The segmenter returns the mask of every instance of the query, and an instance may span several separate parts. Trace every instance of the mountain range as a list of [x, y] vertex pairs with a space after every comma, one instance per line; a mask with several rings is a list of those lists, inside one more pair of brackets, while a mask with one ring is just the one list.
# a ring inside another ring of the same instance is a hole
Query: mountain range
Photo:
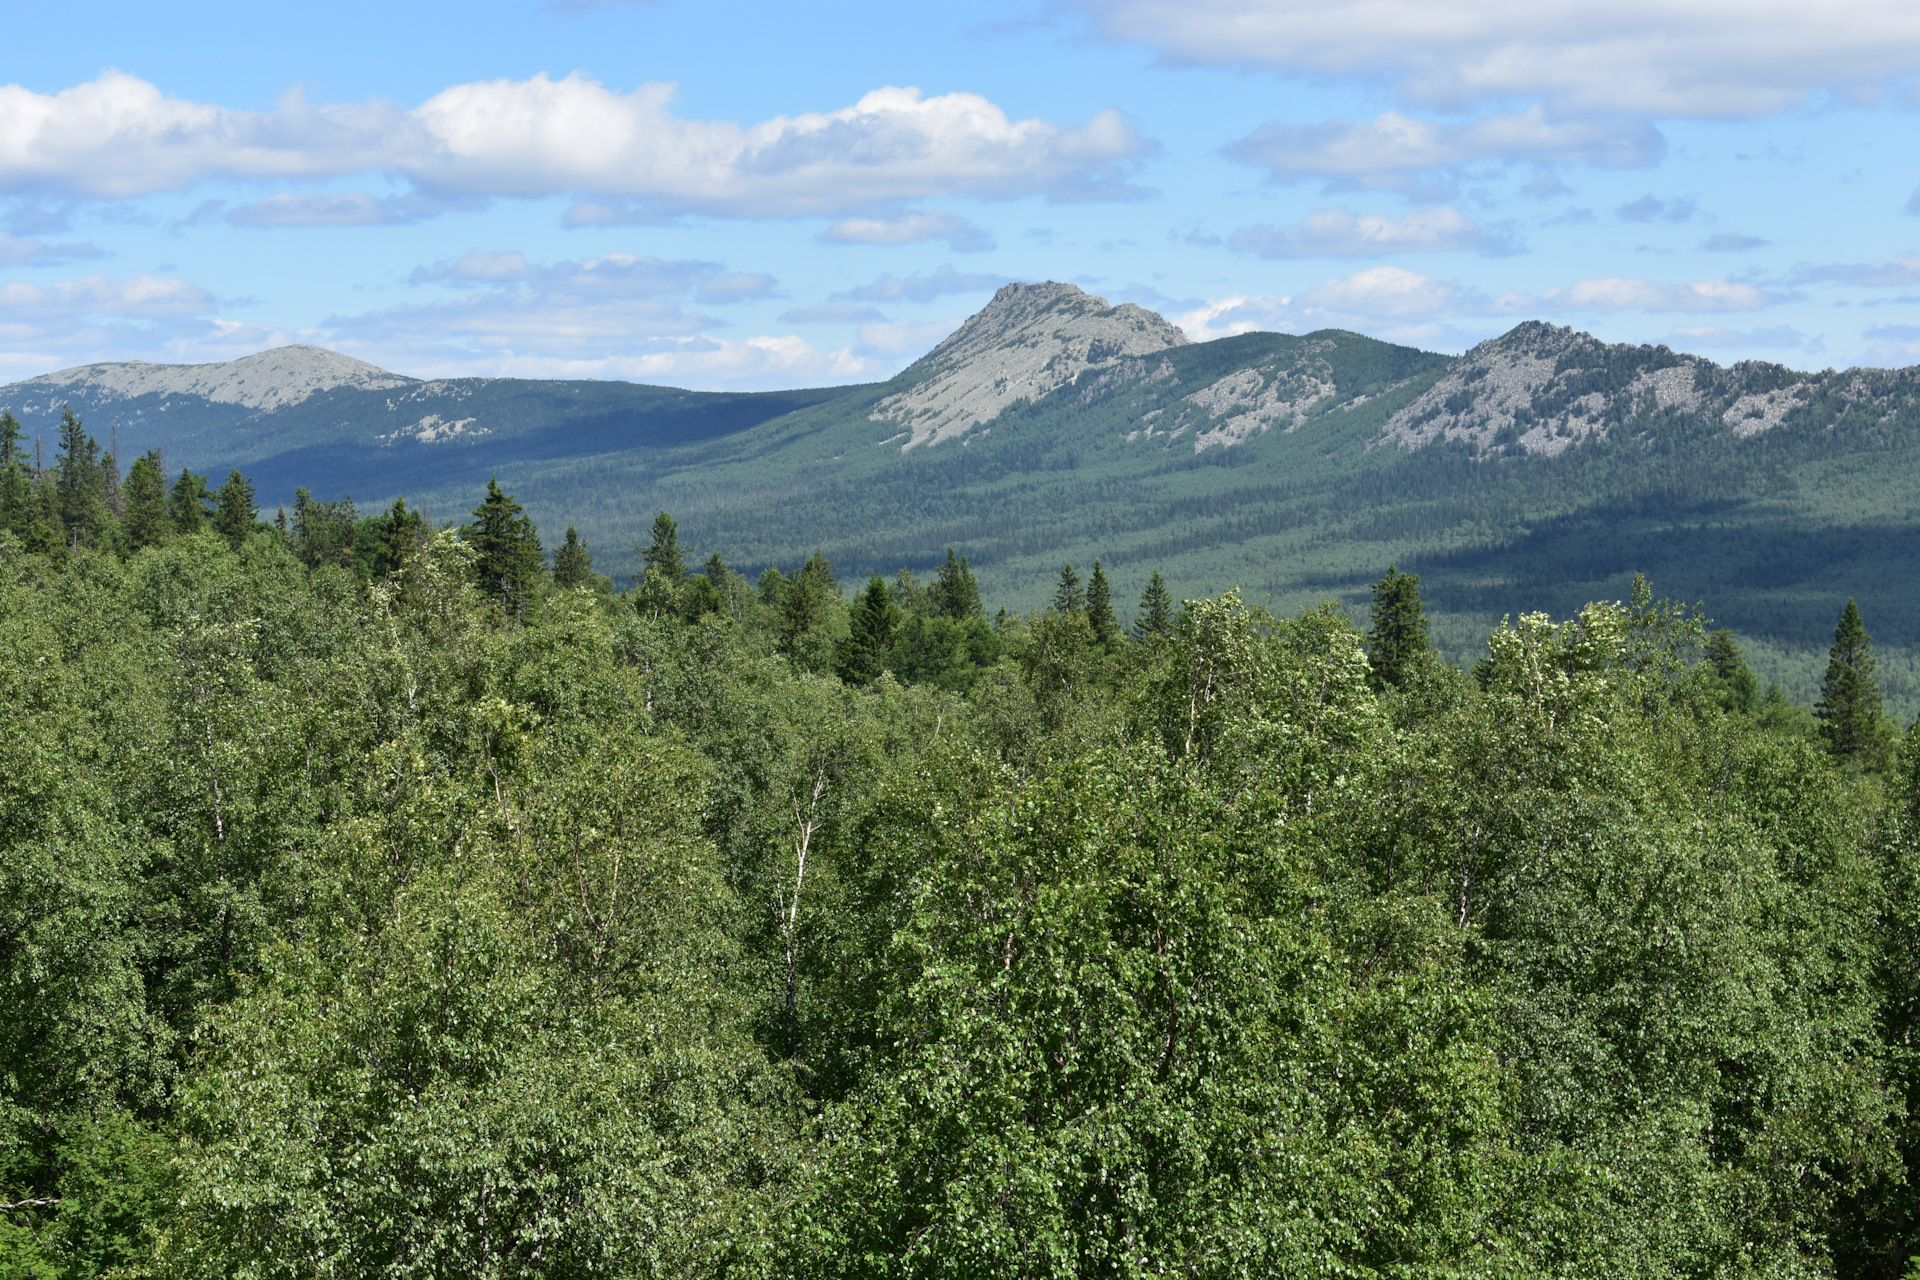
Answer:
[[1806, 371], [1753, 361], [1726, 367], [1660, 346], [1625, 346], [1533, 321], [1452, 358], [1345, 332], [1253, 333], [1196, 344], [1156, 313], [1051, 283], [1010, 285], [921, 360], [883, 384], [763, 393], [697, 392], [619, 382], [409, 378], [322, 348], [293, 345], [216, 365], [93, 364], [0, 387], [28, 434], [46, 436], [67, 404], [126, 457], [159, 446], [171, 468], [251, 475], [268, 510], [302, 484], [323, 500], [351, 494], [369, 509], [403, 493], [439, 520], [462, 518], [495, 473], [554, 540], [571, 523], [588, 540], [600, 571], [627, 575], [655, 510], [673, 511], [689, 544], [751, 571], [824, 549], [846, 579], [930, 564], [950, 545], [970, 555], [990, 600], [1024, 610], [1044, 603], [1060, 563], [1102, 561], [1124, 603], [1158, 567], [1176, 591], [1195, 596], [1234, 586], [1285, 611], [1332, 597], [1363, 614], [1367, 585], [1390, 563], [1421, 574], [1440, 647], [1464, 662], [1502, 614], [1622, 597], [1635, 570], [1739, 632], [1759, 672], [1806, 700], [1844, 600], [1860, 599], [1895, 708], [1920, 709], [1920, 590], [1908, 585], [1920, 540], [1920, 370]]

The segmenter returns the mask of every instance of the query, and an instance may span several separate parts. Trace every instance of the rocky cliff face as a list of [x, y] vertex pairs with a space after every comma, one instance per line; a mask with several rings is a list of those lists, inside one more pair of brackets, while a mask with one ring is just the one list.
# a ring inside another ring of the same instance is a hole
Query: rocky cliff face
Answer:
[[871, 417], [901, 428], [892, 439], [903, 450], [961, 437], [1021, 399], [1036, 400], [1095, 371], [1187, 344], [1185, 333], [1155, 313], [1131, 304], [1114, 307], [1068, 283], [1005, 285], [990, 303], [902, 375], [918, 379], [907, 389], [877, 402]]
[[190, 396], [221, 404], [268, 412], [300, 403], [317, 393], [341, 388], [375, 390], [413, 386], [417, 381], [330, 350], [301, 343], [260, 352], [228, 362], [192, 365], [167, 365], [138, 361], [81, 366], [44, 375], [4, 388], [7, 396], [33, 408], [56, 410], [60, 401], [85, 391], [96, 403], [152, 396]]

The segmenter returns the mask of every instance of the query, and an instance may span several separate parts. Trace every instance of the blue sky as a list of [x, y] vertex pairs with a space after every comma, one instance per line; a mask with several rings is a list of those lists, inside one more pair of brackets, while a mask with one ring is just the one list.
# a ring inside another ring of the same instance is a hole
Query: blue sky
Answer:
[[625, 378], [696, 387], [760, 388], [881, 379], [926, 350], [1008, 280], [1062, 279], [1161, 311], [1195, 336], [1340, 327], [1452, 352], [1536, 316], [1619, 340], [1811, 368], [1920, 363], [1920, 6], [1881, 0], [1819, 4], [1721, 0], [988, 0], [963, 6], [522, 0], [513, 3], [140, 6], [76, 1], [11, 13], [0, 87], [0, 379], [99, 360], [217, 361], [293, 340], [324, 344], [406, 374]]

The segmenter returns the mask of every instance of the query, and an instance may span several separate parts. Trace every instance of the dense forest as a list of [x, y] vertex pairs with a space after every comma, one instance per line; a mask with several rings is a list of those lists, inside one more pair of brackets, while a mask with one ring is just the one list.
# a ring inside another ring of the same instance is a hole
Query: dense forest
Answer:
[[55, 462], [29, 458], [0, 421], [0, 1225], [0, 1277], [910, 1276], [1887, 1277], [1919, 1275], [1920, 743], [1881, 712], [1866, 621], [1848, 605], [1814, 712], [1758, 689], [1735, 637], [1636, 580], [1629, 600], [1503, 622], [1470, 672], [1435, 657], [1414, 576], [1386, 569], [1364, 631], [1331, 605], [1280, 618], [1229, 594], [1185, 601], [1157, 574], [1123, 630], [1103, 565], [1061, 568], [1051, 606], [1017, 617], [983, 603], [968, 560], [842, 585], [826, 553], [750, 580], [657, 516], [636, 585], [617, 593], [572, 529], [551, 547], [496, 483], [461, 527], [436, 527], [401, 501], [374, 516], [305, 494], [269, 522], [237, 471], [218, 486], [145, 455], [124, 471], [70, 418]]

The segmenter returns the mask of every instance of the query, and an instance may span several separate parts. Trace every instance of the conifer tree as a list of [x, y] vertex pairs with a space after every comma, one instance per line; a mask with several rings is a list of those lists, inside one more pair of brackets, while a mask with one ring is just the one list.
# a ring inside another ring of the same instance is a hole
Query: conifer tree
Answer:
[[829, 598], [839, 594], [839, 588], [831, 562], [817, 549], [793, 578], [789, 580], [780, 606], [782, 615], [781, 640], [783, 650], [791, 652], [795, 643], [800, 637], [821, 627], [826, 621]]
[[156, 448], [136, 458], [129, 471], [123, 494], [124, 525], [130, 549], [137, 550], [164, 542], [172, 526], [167, 507], [167, 493], [160, 451]]
[[1173, 613], [1171, 596], [1160, 571], [1155, 569], [1140, 600], [1140, 612], [1133, 625], [1134, 639], [1144, 642], [1152, 637], [1168, 634], [1172, 629]]
[[1714, 632], [1709, 639], [1704, 653], [1720, 684], [1723, 704], [1729, 709], [1747, 712], [1752, 710], [1759, 694], [1757, 678], [1748, 666], [1732, 631], [1724, 629]]
[[544, 555], [535, 527], [520, 505], [499, 487], [496, 476], [489, 481], [486, 499], [473, 511], [474, 521], [463, 530], [464, 540], [475, 549], [474, 574], [480, 588], [496, 598], [508, 616], [524, 623], [532, 599], [536, 578], [542, 570]]
[[72, 545], [95, 542], [107, 521], [104, 471], [97, 442], [85, 432], [82, 422], [67, 405], [63, 410], [60, 428], [60, 461], [56, 468], [54, 506], [62, 536]]
[[1832, 754], [1845, 760], [1861, 757], [1877, 745], [1881, 728], [1881, 695], [1873, 675], [1875, 661], [1871, 654], [1870, 639], [1854, 600], [1850, 597], [1838, 624], [1816, 712], [1821, 722], [1820, 731]]
[[1384, 577], [1372, 585], [1372, 617], [1367, 642], [1372, 685], [1377, 689], [1402, 686], [1419, 664], [1427, 660], [1430, 655], [1427, 624], [1419, 591], [1419, 576], [1399, 572], [1396, 566], [1390, 565]]
[[588, 584], [591, 580], [591, 557], [585, 545], [580, 539], [575, 528], [569, 525], [564, 543], [554, 554], [553, 575], [557, 585], [569, 588]]
[[1062, 615], [1080, 613], [1086, 608], [1087, 599], [1080, 580], [1071, 563], [1063, 565], [1058, 578], [1056, 592], [1052, 604], [1053, 610]]
[[397, 497], [389, 511], [376, 518], [373, 561], [370, 569], [376, 577], [392, 574], [404, 564], [407, 556], [428, 539], [430, 532], [423, 511], [407, 508], [403, 497]]
[[1096, 560], [1086, 588], [1086, 611], [1094, 642], [1110, 651], [1116, 650], [1124, 638], [1117, 624], [1111, 605], [1111, 591], [1100, 561]]
[[966, 556], [956, 559], [953, 547], [948, 547], [946, 562], [938, 567], [934, 584], [927, 589], [929, 610], [935, 615], [963, 622], [981, 614], [982, 609], [978, 587]]
[[237, 552], [254, 531], [258, 513], [252, 483], [234, 468], [215, 495], [215, 508], [212, 522], [214, 531], [220, 534]]
[[32, 477], [23, 450], [23, 434], [17, 421], [10, 412], [0, 412], [0, 525], [26, 541], [31, 527], [37, 519], [37, 504], [34, 497]]
[[169, 516], [175, 533], [186, 535], [201, 532], [207, 524], [207, 503], [211, 497], [206, 476], [194, 474], [184, 467], [171, 489], [168, 501]]
[[656, 516], [651, 527], [651, 545], [641, 553], [650, 572], [656, 573], [669, 583], [678, 584], [685, 576], [682, 553], [677, 538], [677, 522], [663, 509]]
[[875, 572], [850, 612], [850, 635], [841, 647], [838, 666], [841, 678], [851, 683], [864, 684], [878, 676], [893, 645], [901, 619], [901, 612], [894, 602], [883, 578]]

